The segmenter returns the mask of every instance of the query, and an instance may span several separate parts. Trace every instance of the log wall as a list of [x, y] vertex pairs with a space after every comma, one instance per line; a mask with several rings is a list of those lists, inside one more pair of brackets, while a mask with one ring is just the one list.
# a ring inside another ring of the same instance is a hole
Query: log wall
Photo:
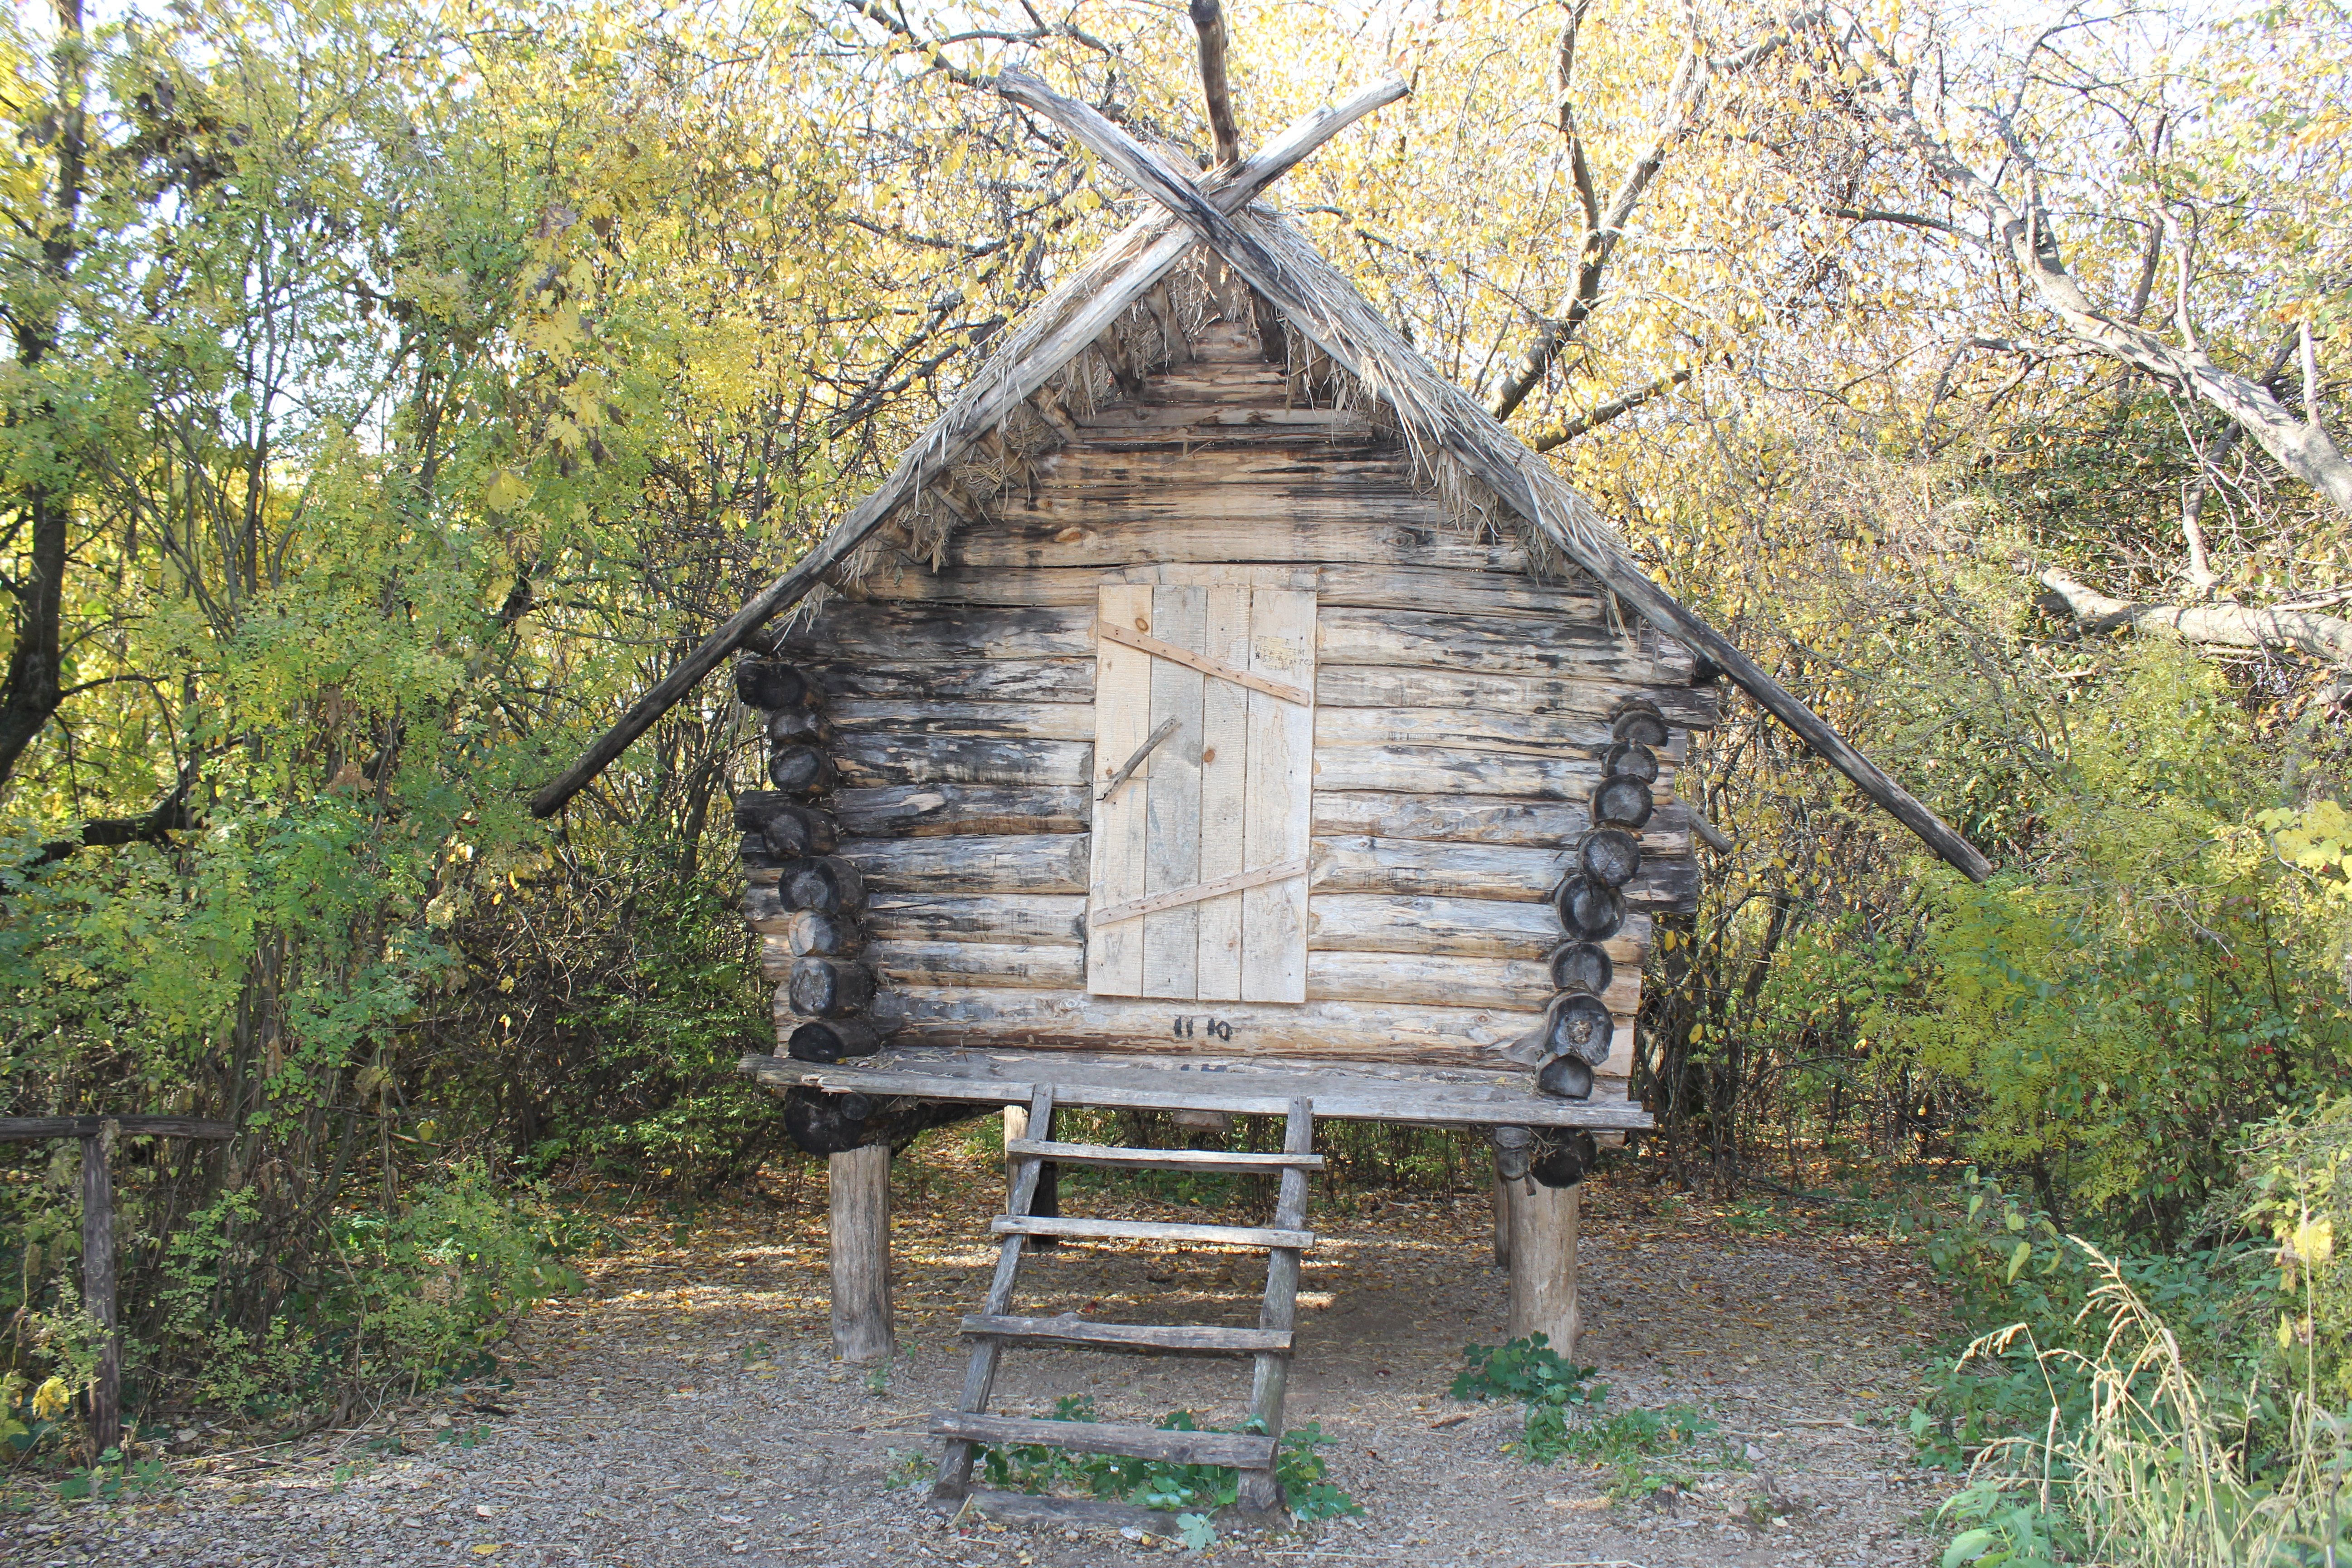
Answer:
[[[1141, 399], [1102, 409], [952, 537], [942, 565], [897, 559], [779, 637], [772, 654], [809, 675], [821, 696], [837, 858], [863, 876], [858, 939], [880, 984], [869, 1016], [895, 1042], [1418, 1061], [1526, 1072], [1556, 984], [1548, 959], [1565, 939], [1551, 897], [1571, 865], [1630, 707], [1648, 706], [1664, 731], [1622, 929], [1602, 944], [1614, 972], [1601, 997], [1615, 1026], [1597, 1097], [1623, 1098], [1652, 914], [1694, 906], [1697, 876], [1687, 815], [1674, 791], [1691, 731], [1715, 722], [1717, 697], [1683, 646], [1618, 613], [1587, 580], [1537, 582], [1518, 545], [1458, 530], [1413, 482], [1404, 451], [1360, 416], [1305, 405], [1297, 385], [1233, 330], [1215, 328], [1187, 364], [1146, 381]], [[1220, 568], [1287, 568], [1286, 581], [1318, 595], [1307, 1004], [1176, 1004], [1087, 995], [1084, 969], [1097, 591], [1106, 581], [1212, 583]], [[778, 991], [780, 1037], [799, 1026], [790, 982], [808, 953], [796, 946], [782, 858], [747, 838], [748, 909]]]

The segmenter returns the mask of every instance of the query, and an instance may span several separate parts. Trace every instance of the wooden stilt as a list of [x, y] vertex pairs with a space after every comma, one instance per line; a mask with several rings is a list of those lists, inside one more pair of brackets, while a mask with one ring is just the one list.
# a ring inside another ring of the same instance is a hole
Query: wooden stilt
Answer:
[[834, 1352], [842, 1360], [861, 1363], [887, 1358], [894, 1349], [889, 1279], [888, 1179], [891, 1152], [887, 1144], [875, 1144], [828, 1156], [829, 1247]]
[[1492, 1194], [1493, 1216], [1493, 1254], [1495, 1265], [1499, 1268], [1508, 1268], [1510, 1261], [1510, 1206], [1505, 1191], [1506, 1184], [1498, 1174], [1494, 1181]]
[[1580, 1325], [1577, 1287], [1577, 1239], [1580, 1187], [1553, 1188], [1528, 1180], [1502, 1183], [1508, 1213], [1508, 1338], [1520, 1339], [1540, 1331], [1557, 1353], [1572, 1359]]
[[93, 1447], [99, 1455], [121, 1447], [121, 1363], [116, 1289], [116, 1263], [110, 1157], [116, 1126], [110, 1121], [92, 1135], [80, 1137], [84, 1307], [105, 1329], [90, 1408]]
[[[1297, 1294], [1301, 1270], [1301, 1251], [1296, 1247], [1276, 1247], [1269, 1251], [1267, 1282], [1261, 1312], [1261, 1330], [1289, 1333], [1295, 1329]], [[1256, 1357], [1253, 1394], [1253, 1415], [1265, 1433], [1278, 1443], [1283, 1435], [1289, 1354], [1286, 1349], [1279, 1353], [1262, 1353]], [[1295, 1165], [1285, 1170], [1279, 1181], [1275, 1226], [1296, 1230], [1306, 1225], [1308, 1192], [1307, 1170]], [[1265, 1468], [1242, 1468], [1239, 1478], [1238, 1501], [1244, 1508], [1270, 1511], [1283, 1506], [1283, 1495], [1270, 1463]], [[1284, 1152], [1296, 1157], [1311, 1154], [1313, 1126], [1311, 1101], [1295, 1099], [1289, 1105]]]
[[[1026, 1213], [1040, 1216], [1057, 1217], [1060, 1214], [1058, 1200], [1058, 1163], [1050, 1161], [1037, 1163], [1034, 1192]], [[1008, 1148], [1017, 1141], [1033, 1138], [1041, 1141], [1051, 1141], [1055, 1134], [1050, 1127], [1032, 1128], [1030, 1108], [1022, 1104], [1004, 1107], [1004, 1135]], [[1057, 1238], [1047, 1237], [1031, 1237], [1028, 1247], [1031, 1252], [1057, 1248], [1060, 1244]], [[1018, 1173], [1015, 1160], [1008, 1154], [1007, 1164], [1008, 1198]]]

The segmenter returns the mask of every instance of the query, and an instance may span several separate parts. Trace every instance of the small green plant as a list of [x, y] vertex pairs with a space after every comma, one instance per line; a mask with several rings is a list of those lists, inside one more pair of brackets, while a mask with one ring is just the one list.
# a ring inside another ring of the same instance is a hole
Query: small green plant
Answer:
[[869, 1394], [878, 1397], [887, 1397], [889, 1386], [890, 1361], [886, 1359], [867, 1372], [864, 1379], [864, 1386]]
[[772, 1347], [765, 1340], [758, 1340], [744, 1347], [740, 1353], [741, 1363], [747, 1366], [772, 1360], [773, 1356]]
[[[1202, 1520], [1218, 1507], [1234, 1504], [1239, 1493], [1239, 1472], [1231, 1467], [1192, 1465], [1071, 1452], [1042, 1445], [991, 1446], [979, 1447], [976, 1458], [992, 1487], [1043, 1495], [1059, 1486], [1084, 1488], [1094, 1498], [1119, 1500]], [[1294, 1517], [1303, 1521], [1360, 1514], [1363, 1510], [1347, 1492], [1326, 1479], [1326, 1464], [1317, 1449], [1330, 1441], [1316, 1422], [1285, 1433], [1276, 1453], [1275, 1478]], [[1093, 1401], [1087, 1396], [1062, 1396], [1048, 1419], [1082, 1422], [1095, 1420]], [[1201, 1428], [1192, 1412], [1180, 1409], [1159, 1423], [1163, 1431], [1229, 1431], [1233, 1428]], [[1237, 1429], [1244, 1432], [1263, 1431], [1254, 1419]], [[1201, 1544], [1214, 1541], [1213, 1531]]]
[[151, 1458], [126, 1466], [120, 1449], [110, 1447], [99, 1456], [98, 1463], [88, 1468], [72, 1470], [58, 1486], [58, 1498], [63, 1502], [87, 1500], [110, 1500], [123, 1497], [149, 1496], [170, 1490], [178, 1484], [162, 1459]]
[[931, 1458], [919, 1450], [908, 1450], [893, 1447], [885, 1450], [886, 1468], [884, 1477], [886, 1489], [895, 1490], [904, 1489], [927, 1480], [932, 1473], [933, 1464]]
[[1549, 1348], [1547, 1336], [1539, 1332], [1498, 1347], [1465, 1345], [1465, 1366], [1452, 1384], [1450, 1397], [1465, 1401], [1517, 1400], [1552, 1406], [1597, 1405], [1607, 1400], [1609, 1386], [1589, 1382], [1597, 1369], [1574, 1364]]
[[1669, 1485], [1686, 1489], [1698, 1479], [1690, 1466], [1658, 1463], [1687, 1456], [1717, 1468], [1733, 1461], [1719, 1437], [1719, 1424], [1687, 1404], [1672, 1404], [1655, 1409], [1637, 1408], [1570, 1423], [1560, 1406], [1531, 1409], [1525, 1438], [1517, 1447], [1520, 1457], [1531, 1464], [1551, 1465], [1565, 1458], [1611, 1468], [1616, 1472], [1608, 1495], [1619, 1500], [1643, 1498]]
[[470, 1451], [490, 1437], [491, 1428], [485, 1424], [469, 1427], [453, 1426], [444, 1432], [441, 1441], [446, 1445]]
[[1215, 1542], [1218, 1535], [1214, 1526], [1206, 1515], [1199, 1513], [1181, 1513], [1177, 1516], [1178, 1539], [1187, 1552], [1202, 1551]]

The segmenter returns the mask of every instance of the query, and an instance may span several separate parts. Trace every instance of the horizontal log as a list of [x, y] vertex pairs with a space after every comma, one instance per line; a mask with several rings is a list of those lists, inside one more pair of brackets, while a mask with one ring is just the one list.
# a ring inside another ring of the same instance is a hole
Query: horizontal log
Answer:
[[[1710, 729], [1718, 721], [1720, 699], [1711, 686], [1652, 686], [1598, 672], [1586, 676], [1510, 675], [1469, 666], [1442, 668], [1325, 664], [1318, 667], [1318, 706], [1489, 710], [1515, 713], [1570, 713], [1601, 721], [1628, 695], [1652, 696], [1678, 728]], [[1682, 756], [1680, 736], [1660, 754], [1672, 761]]]
[[930, 1436], [988, 1444], [1057, 1447], [1079, 1452], [1100, 1453], [1180, 1464], [1202, 1464], [1241, 1468], [1264, 1468], [1271, 1464], [1276, 1442], [1269, 1436], [1174, 1430], [1111, 1424], [1034, 1419], [941, 1411], [932, 1417], [928, 1428]]
[[1091, 996], [1073, 991], [1027, 991], [1008, 987], [955, 987], [900, 985], [877, 999], [876, 1015], [903, 1026], [904, 1042], [1017, 1045], [1175, 1056], [1197, 1048], [1225, 1056], [1304, 1056], [1319, 1058], [1404, 1061], [1469, 1068], [1513, 1065], [1502, 1052], [1538, 1026], [1543, 997], [1518, 1010], [1407, 1006], [1336, 1002], [1293, 1004], [1186, 1002]]
[[782, 647], [811, 661], [836, 662], [865, 652], [897, 660], [918, 659], [973, 661], [1090, 656], [1093, 652], [1092, 614], [1076, 615], [1058, 607], [985, 607], [835, 599], [812, 617], [795, 624], [783, 637]]
[[1318, 610], [1318, 665], [1397, 667], [1476, 670], [1482, 673], [1576, 678], [1602, 677], [1638, 686], [1689, 686], [1696, 664], [1680, 644], [1654, 636], [1629, 637], [1600, 622], [1459, 616], [1443, 612], [1332, 607]]
[[[1590, 827], [1589, 810], [1581, 801], [1546, 801], [1440, 794], [1403, 794], [1381, 791], [1349, 792], [1318, 787], [1313, 797], [1313, 832], [1318, 838], [1357, 835], [1375, 837], [1552, 847], [1572, 843]], [[1679, 801], [1663, 800], [1640, 839], [1645, 855], [1660, 857], [1691, 853], [1687, 810]]]
[[1210, 445], [1222, 451], [1245, 441], [1264, 446], [1299, 445], [1303, 458], [1335, 449], [1358, 456], [1362, 446], [1393, 441], [1377, 431], [1362, 412], [1311, 407], [1255, 407], [1228, 405], [1122, 403], [1075, 417], [1084, 448], [1091, 457], [1172, 446], [1192, 453]]
[[1023, 1344], [1071, 1346], [1126, 1351], [1157, 1351], [1179, 1353], [1234, 1354], [1288, 1353], [1293, 1345], [1293, 1333], [1286, 1331], [1184, 1325], [1127, 1324], [1092, 1321], [1066, 1313], [1049, 1318], [977, 1314], [963, 1318], [959, 1330], [967, 1338], [992, 1338]]
[[782, 990], [782, 1001], [801, 1019], [841, 1020], [856, 1016], [866, 1011], [876, 994], [876, 972], [861, 960], [810, 955], [794, 959]]
[[1165, 1170], [1224, 1173], [1279, 1173], [1287, 1169], [1319, 1170], [1327, 1163], [1323, 1156], [1310, 1153], [1241, 1152], [1216, 1150], [1160, 1149], [1080, 1144], [1066, 1142], [1017, 1138], [1005, 1142], [1007, 1157], [1047, 1159], [1058, 1164], [1107, 1168]]
[[1146, 562], [1259, 563], [1395, 562], [1425, 568], [1495, 572], [1525, 572], [1527, 552], [1517, 545], [1479, 540], [1446, 521], [1441, 505], [1420, 496], [1372, 500], [1336, 494], [1280, 498], [1280, 513], [1268, 516], [1268, 498], [1243, 494], [1137, 496], [1129, 511], [1049, 489], [1040, 493], [1038, 505], [992, 527], [958, 531], [948, 545], [949, 564], [963, 570], [1121, 567]]
[[837, 791], [830, 803], [843, 827], [853, 837], [883, 837], [1087, 832], [1091, 823], [1091, 800], [1085, 785], [1026, 786], [927, 783]]
[[877, 1058], [843, 1068], [817, 1068], [774, 1056], [745, 1055], [739, 1069], [772, 1089], [818, 1083], [832, 1090], [1002, 1104], [1028, 1102], [1037, 1087], [1054, 1086], [1058, 1104], [1151, 1110], [1207, 1110], [1239, 1114], [1285, 1115], [1295, 1099], [1311, 1099], [1318, 1119], [1470, 1126], [1580, 1126], [1640, 1131], [1654, 1123], [1639, 1104], [1627, 1102], [1622, 1080], [1606, 1086], [1589, 1102], [1570, 1105], [1536, 1093], [1533, 1071], [1515, 1064], [1496, 1070], [1461, 1071], [1410, 1063], [1287, 1061], [1229, 1058], [1201, 1052], [1141, 1063], [1133, 1057], [1077, 1050], [971, 1050], [953, 1045], [893, 1047]]
[[1433, 745], [1367, 745], [1317, 748], [1314, 780], [1317, 790], [1375, 790], [1413, 795], [1463, 795], [1584, 802], [1601, 780], [1598, 762], [1572, 753], [1547, 756], [1531, 753], [1460, 749]]
[[990, 1222], [992, 1234], [1114, 1240], [1150, 1240], [1194, 1245], [1216, 1245], [1261, 1249], [1303, 1249], [1315, 1245], [1314, 1233], [1297, 1229], [1153, 1221], [1126, 1221], [1035, 1215], [999, 1215]]
[[953, 735], [933, 736], [860, 733], [839, 736], [833, 744], [833, 759], [843, 784], [851, 788], [878, 788], [902, 784], [967, 784], [1028, 787], [1084, 786], [1092, 767], [1092, 745], [1086, 742], [1012, 740]]
[[1605, 758], [1612, 742], [1607, 722], [1587, 715], [1500, 709], [1362, 707], [1318, 704], [1315, 717], [1315, 736], [1318, 748], [1375, 745], [1431, 745], [1575, 758], [1591, 763], [1594, 779], [1605, 776]]
[[875, 700], [1092, 701], [1095, 663], [1091, 649], [1086, 657], [991, 661], [883, 659], [811, 664], [812, 670], [835, 700], [859, 698]]
[[232, 1122], [169, 1115], [126, 1115], [121, 1116], [0, 1117], [0, 1142], [32, 1141], [68, 1137], [93, 1139], [101, 1135], [105, 1125], [110, 1121], [123, 1136], [180, 1137], [202, 1140], [227, 1139], [236, 1133]]
[[[1307, 1000], [1393, 1005], [1472, 1007], [1517, 1011], [1539, 1008], [1556, 989], [1549, 963], [1539, 961], [1458, 956], [1311, 951], [1307, 958]], [[1604, 998], [1612, 1007], [1631, 1013], [1639, 1006], [1643, 976], [1639, 967], [1630, 963], [1617, 968]]]
[[1310, 896], [1330, 893], [1365, 893], [1537, 902], [1544, 900], [1567, 870], [1572, 858], [1564, 847], [1529, 847], [1349, 836], [1315, 840]]
[[916, 984], [940, 985], [1005, 985], [1031, 989], [1082, 989], [1085, 982], [1085, 951], [1076, 945], [1031, 946], [964, 942], [888, 942], [870, 943], [864, 955], [890, 986]]
[[[837, 731], [914, 735], [949, 735], [1091, 742], [1095, 733], [1095, 709], [1092, 702], [1041, 702], [998, 700], [843, 699], [830, 710]], [[1605, 726], [1597, 731], [1601, 744], [1606, 744]]]
[[1035, 945], [1083, 946], [1086, 899], [1083, 895], [1008, 893], [982, 895], [886, 892], [870, 895], [866, 921], [870, 941]]
[[950, 836], [900, 839], [851, 839], [841, 844], [839, 855], [863, 871], [870, 887], [877, 892], [1037, 893], [1083, 893], [1087, 886], [1089, 835], [1079, 834]]
[[[1311, 898], [1308, 910], [1309, 952], [1368, 952], [1518, 959], [1540, 963], [1564, 937], [1556, 912], [1547, 904], [1463, 899], [1328, 894]], [[1639, 967], [1650, 942], [1650, 916], [1633, 913], [1617, 937], [1601, 944], [1618, 967]]]
[[[1496, 571], [1328, 562], [1300, 563], [1294, 585], [1316, 592], [1318, 605], [1427, 610], [1469, 615], [1599, 619], [1601, 613], [1589, 581], [1579, 573], [1564, 583], [1542, 583], [1519, 571]], [[868, 582], [857, 593], [877, 599], [910, 602], [1019, 605], [1094, 605], [1107, 570], [1088, 567], [964, 570], [950, 567], [936, 573], [916, 567]], [[1111, 569], [1110, 576], [1137, 576]]]

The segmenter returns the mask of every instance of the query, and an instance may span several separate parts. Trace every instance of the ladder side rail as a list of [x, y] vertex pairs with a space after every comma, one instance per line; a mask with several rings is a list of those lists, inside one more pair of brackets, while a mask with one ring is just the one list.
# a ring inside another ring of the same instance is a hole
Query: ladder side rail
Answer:
[[[1299, 1248], [1283, 1247], [1270, 1250], [1260, 1328], [1286, 1333], [1294, 1330], [1301, 1263]], [[1262, 1352], [1255, 1357], [1251, 1412], [1278, 1450], [1283, 1433], [1289, 1352]], [[1275, 1226], [1297, 1231], [1305, 1227], [1307, 1211], [1307, 1173], [1303, 1167], [1285, 1169], [1278, 1188]], [[1244, 1507], [1264, 1511], [1280, 1509], [1285, 1501], [1270, 1459], [1265, 1468], [1241, 1471], [1238, 1500]], [[1313, 1107], [1310, 1100], [1297, 1099], [1289, 1101], [1284, 1152], [1300, 1156], [1313, 1150]]]
[[[962, 1413], [978, 1414], [985, 1411], [1003, 1348], [1001, 1339], [986, 1338], [974, 1344], [958, 1408]], [[1011, 1307], [1026, 1237], [1017, 1232], [1004, 1236], [982, 1312], [989, 1316], [1004, 1316]], [[969, 1439], [946, 1438], [932, 1490], [934, 1498], [958, 1500], [969, 1492], [975, 1447]], [[1007, 1215], [1026, 1216], [1035, 1195], [1044, 1162], [1032, 1158], [1019, 1159], [1008, 1191]], [[1052, 1084], [1036, 1087], [1029, 1109], [1029, 1128], [1050, 1138], [1055, 1096]]]

